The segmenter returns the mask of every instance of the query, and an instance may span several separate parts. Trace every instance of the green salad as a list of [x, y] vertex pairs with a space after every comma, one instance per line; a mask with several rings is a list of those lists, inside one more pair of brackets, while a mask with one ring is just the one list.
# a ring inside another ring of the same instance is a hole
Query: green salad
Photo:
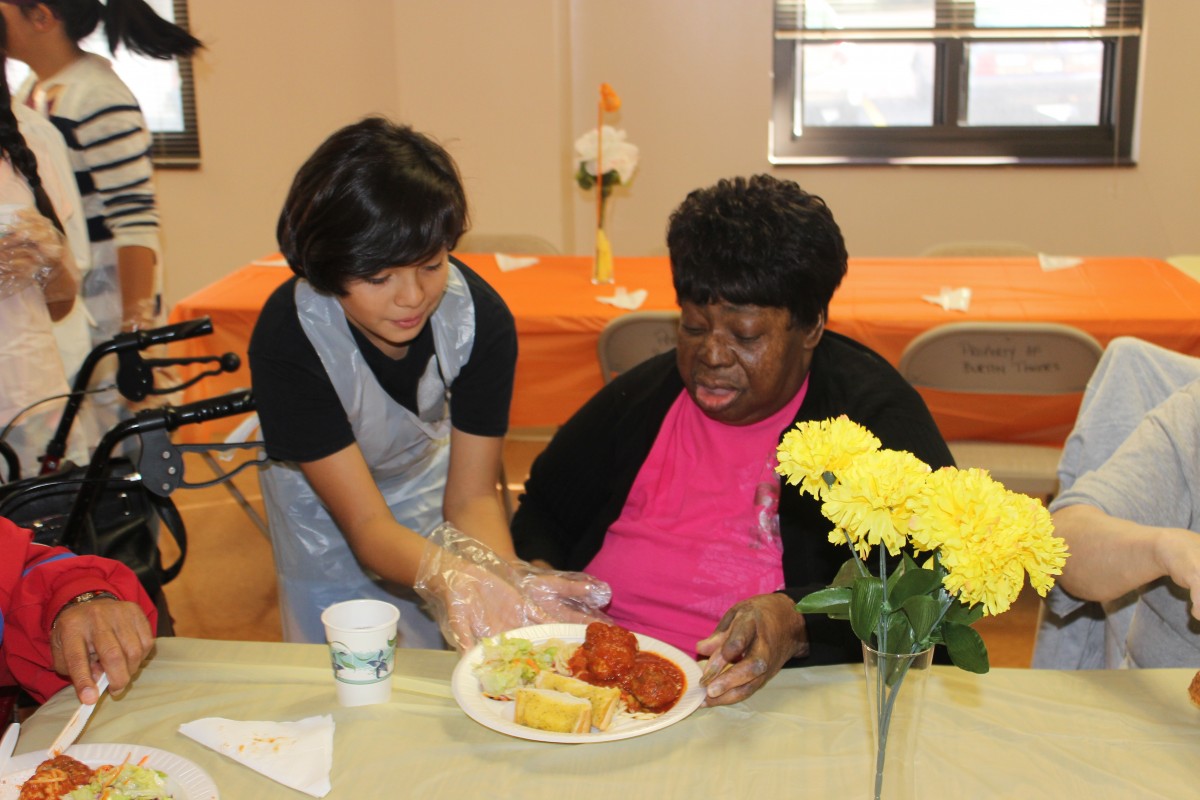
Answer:
[[132, 764], [99, 767], [90, 783], [75, 789], [63, 796], [65, 800], [154, 800], [171, 800], [171, 796], [167, 791], [165, 774], [156, 770]]
[[555, 671], [569, 674], [565, 664], [577, 646], [554, 638], [538, 644], [524, 638], [512, 638], [502, 635], [481, 641], [482, 659], [473, 669], [473, 673], [479, 680], [483, 694], [498, 699], [511, 699], [516, 689], [531, 684], [538, 673], [544, 670]]

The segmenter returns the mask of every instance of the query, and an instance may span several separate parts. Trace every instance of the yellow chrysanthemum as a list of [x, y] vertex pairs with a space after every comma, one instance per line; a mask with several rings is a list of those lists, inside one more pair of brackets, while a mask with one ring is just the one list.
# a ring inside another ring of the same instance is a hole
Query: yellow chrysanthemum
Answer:
[[1061, 575], [1068, 553], [1065, 539], [1053, 536], [1053, 524], [1049, 513], [1039, 501], [1022, 494], [1010, 493], [1014, 512], [1020, 519], [1019, 524], [1025, 526], [1027, 533], [1019, 558], [1033, 588], [1043, 598], [1055, 582], [1054, 576]]
[[1050, 515], [1037, 500], [1010, 492], [983, 470], [946, 468], [933, 472], [911, 453], [881, 449], [879, 440], [866, 429], [845, 417], [801, 423], [785, 435], [778, 449], [778, 472], [792, 485], [822, 501], [821, 511], [833, 524], [828, 541], [840, 545], [848, 542], [861, 560], [875, 547], [884, 547], [895, 556], [909, 543], [915, 551], [930, 553], [924, 568], [940, 565], [946, 574], [941, 586], [967, 606], [982, 605], [985, 614], [994, 615], [1009, 609], [1026, 581], [1043, 597], [1062, 570], [1067, 554], [1064, 540], [1054, 536]]
[[807, 421], [796, 424], [795, 429], [786, 433], [777, 450], [778, 465], [776, 471], [787, 479], [787, 484], [799, 486], [801, 490], [823, 501], [828, 484], [826, 475], [838, 476], [861, 455], [879, 450], [880, 441], [866, 429], [843, 415], [837, 418], [818, 421]]
[[1053, 536], [1048, 512], [1035, 500], [1007, 491], [983, 470], [946, 468], [932, 473], [926, 482], [925, 490], [914, 504], [914, 515], [910, 522], [910, 538], [918, 549], [936, 551], [948, 574], [943, 583], [946, 589], [968, 605], [983, 603], [986, 614], [995, 615], [1008, 609], [1022, 587], [1027, 573], [1032, 585], [1042, 594], [1053, 584], [1053, 574], [1060, 574], [1065, 557], [1065, 543]]
[[872, 547], [885, 546], [892, 555], [897, 555], [907, 540], [913, 501], [919, 496], [930, 468], [910, 453], [902, 451], [878, 450], [861, 454], [838, 473], [838, 481], [826, 490], [822, 513], [843, 531], [860, 557], [865, 558]]

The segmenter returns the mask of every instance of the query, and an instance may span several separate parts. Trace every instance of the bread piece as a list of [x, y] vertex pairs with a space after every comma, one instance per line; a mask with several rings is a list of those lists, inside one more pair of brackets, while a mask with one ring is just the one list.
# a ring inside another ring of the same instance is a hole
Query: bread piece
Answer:
[[527, 687], [516, 689], [514, 720], [517, 724], [546, 731], [565, 733], [586, 733], [590, 731], [592, 718], [592, 705], [588, 700], [557, 691]]
[[1190, 699], [1200, 708], [1200, 671], [1198, 671], [1190, 683], [1188, 691]]
[[573, 677], [561, 675], [547, 671], [542, 671], [536, 676], [534, 684], [537, 688], [555, 690], [588, 700], [592, 708], [592, 725], [601, 731], [606, 731], [612, 724], [620, 699], [620, 688], [595, 686]]

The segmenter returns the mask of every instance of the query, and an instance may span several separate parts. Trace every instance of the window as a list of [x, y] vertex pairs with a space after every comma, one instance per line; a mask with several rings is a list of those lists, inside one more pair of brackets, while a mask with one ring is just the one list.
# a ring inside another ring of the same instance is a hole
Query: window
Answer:
[[[166, 60], [154, 59], [132, 54], [122, 46], [115, 57], [109, 52], [101, 23], [95, 32], [80, 42], [83, 49], [104, 56], [113, 62], [114, 69], [135, 95], [144, 114], [152, 134], [151, 157], [156, 166], [195, 166], [199, 164], [200, 154], [191, 59], [185, 58]], [[188, 29], [187, 0], [147, 0], [148, 4], [162, 17]], [[25, 64], [9, 59], [7, 76], [11, 87], [18, 87], [29, 72]]]
[[1143, 0], [775, 0], [774, 91], [770, 151], [771, 163], [1026, 164], [1134, 164], [1133, 140]]

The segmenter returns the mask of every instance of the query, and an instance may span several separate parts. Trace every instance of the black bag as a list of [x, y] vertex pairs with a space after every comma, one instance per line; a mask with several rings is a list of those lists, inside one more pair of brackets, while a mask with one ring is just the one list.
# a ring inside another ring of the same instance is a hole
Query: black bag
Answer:
[[[159, 597], [162, 586], [176, 577], [182, 568], [187, 549], [186, 531], [181, 517], [172, 500], [149, 492], [137, 476], [131, 461], [117, 457], [112, 462], [85, 522], [82, 530], [67, 532], [66, 526], [88, 468], [68, 464], [60, 471], [49, 475], [27, 478], [0, 487], [0, 515], [23, 527], [33, 530], [37, 543], [66, 546], [81, 555], [96, 555], [120, 561], [132, 569], [152, 598]], [[163, 567], [158, 540], [160, 528], [175, 540], [181, 555], [171, 565]]]

